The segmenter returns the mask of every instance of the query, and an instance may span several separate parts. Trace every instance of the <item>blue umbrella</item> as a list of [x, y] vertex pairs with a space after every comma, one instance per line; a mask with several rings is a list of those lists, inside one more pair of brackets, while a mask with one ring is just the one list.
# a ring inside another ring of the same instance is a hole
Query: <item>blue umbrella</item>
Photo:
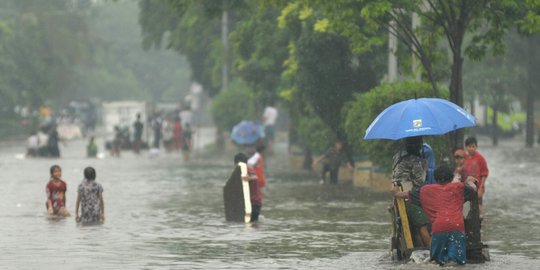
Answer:
[[263, 126], [253, 121], [244, 120], [239, 123], [233, 127], [231, 134], [231, 138], [233, 142], [239, 145], [247, 145], [255, 143], [258, 140], [263, 137], [264, 133], [264, 126]]
[[400, 102], [392, 105], [379, 114], [366, 130], [365, 140], [372, 139], [384, 139], [397, 140], [403, 138], [424, 135], [441, 135], [460, 128], [476, 126], [475, 117], [457, 105], [445, 99], [433, 98], [418, 98]]

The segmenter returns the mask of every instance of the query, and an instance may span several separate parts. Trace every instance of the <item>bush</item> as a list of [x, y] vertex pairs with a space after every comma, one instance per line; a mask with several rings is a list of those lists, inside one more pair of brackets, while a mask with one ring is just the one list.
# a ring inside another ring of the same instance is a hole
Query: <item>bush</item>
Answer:
[[217, 126], [225, 130], [231, 130], [233, 126], [240, 122], [242, 120], [253, 120], [257, 119], [255, 112], [255, 99], [253, 93], [248, 88], [243, 81], [237, 80], [232, 82], [227, 90], [223, 91], [218, 95], [214, 99], [211, 107], [210, 112], [216, 125]]
[[333, 145], [336, 139], [336, 134], [323, 122], [321, 118], [312, 114], [311, 117], [306, 117], [306, 115], [298, 118], [298, 124], [297, 131], [304, 145], [314, 153], [321, 153], [326, 151], [329, 147]]
[[[427, 83], [404, 81], [396, 83], [380, 85], [366, 93], [356, 95], [353, 101], [348, 102], [344, 108], [344, 128], [349, 140], [355, 154], [362, 154], [368, 156], [373, 163], [382, 166], [385, 170], [390, 171], [392, 164], [392, 156], [401, 148], [400, 141], [380, 140], [364, 140], [365, 131], [378, 114], [391, 105], [401, 101], [411, 99], [417, 97], [433, 97], [431, 86]], [[431, 145], [436, 158], [442, 156], [441, 154], [446, 152], [446, 137], [442, 136], [429, 136], [424, 138], [424, 141]], [[439, 96], [444, 98], [448, 96], [448, 92], [439, 90]]]

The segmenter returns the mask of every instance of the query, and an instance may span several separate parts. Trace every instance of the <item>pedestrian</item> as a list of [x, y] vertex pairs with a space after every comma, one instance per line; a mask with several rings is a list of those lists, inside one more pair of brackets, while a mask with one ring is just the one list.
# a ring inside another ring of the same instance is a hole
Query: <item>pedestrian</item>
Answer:
[[262, 120], [264, 127], [265, 139], [267, 147], [268, 152], [270, 155], [273, 154], [273, 145], [275, 137], [275, 126], [277, 119], [279, 115], [278, 111], [274, 106], [273, 101], [270, 101], [263, 111]]
[[193, 147], [193, 132], [189, 123], [186, 123], [182, 132], [182, 149], [183, 159], [184, 161], [188, 161], [190, 157], [190, 152], [192, 151]]
[[179, 116], [174, 116], [173, 129], [173, 149], [176, 151], [178, 151], [182, 149], [183, 143], [182, 135], [183, 133], [181, 119]]
[[483, 207], [483, 198], [485, 191], [485, 186], [489, 171], [487, 163], [485, 159], [478, 151], [478, 143], [476, 137], [470, 137], [465, 140], [465, 147], [467, 154], [465, 158], [465, 162], [463, 166], [469, 175], [473, 177], [478, 180], [477, 188], [478, 192], [478, 202], [480, 210], [480, 214], [482, 215]]
[[39, 145], [39, 139], [37, 135], [37, 132], [32, 132], [30, 136], [28, 137], [27, 142], [27, 152], [26, 156], [29, 157], [35, 157], [38, 155]]
[[431, 222], [432, 235], [430, 253], [431, 259], [441, 265], [449, 265], [458, 264], [462, 265], [466, 263], [466, 250], [465, 229], [463, 215], [463, 205], [465, 201], [471, 200], [475, 193], [475, 185], [471, 182], [452, 182], [453, 176], [453, 170], [446, 164], [440, 166], [435, 170], [434, 175], [437, 183], [435, 184], [414, 187], [410, 192], [402, 192], [397, 188], [392, 189], [392, 196], [406, 198], [411, 202], [422, 207], [422, 208], [429, 218]]
[[[96, 177], [96, 170], [92, 167], [88, 167], [84, 169], [84, 181], [79, 185], [78, 190], [76, 203], [75, 216], [76, 222], [79, 222], [84, 225], [92, 225], [102, 223], [104, 222], [104, 210], [103, 189], [101, 185], [95, 181]], [[81, 209], [81, 214], [79, 217], [79, 209]]]
[[50, 169], [50, 179], [46, 186], [46, 190], [47, 200], [46, 204], [48, 215], [55, 215], [65, 217], [70, 216], [70, 214], [65, 207], [66, 203], [66, 199], [65, 195], [67, 190], [67, 186], [65, 182], [61, 179], [62, 175], [61, 167], [57, 165], [53, 165]]
[[173, 148], [173, 139], [174, 133], [173, 128], [173, 124], [170, 118], [171, 116], [169, 115], [163, 119], [162, 124], [162, 138], [164, 147], [167, 152], [171, 152]]
[[118, 125], [114, 126], [114, 137], [112, 143], [111, 152], [111, 156], [114, 157], [120, 157], [120, 152], [123, 139], [122, 133]]
[[59, 142], [59, 133], [58, 133], [56, 125], [52, 125], [51, 128], [48, 138], [47, 144], [49, 156], [54, 157], [60, 157]]
[[162, 120], [161, 116], [159, 112], [156, 112], [153, 118], [152, 123], [152, 127], [154, 132], [153, 141], [153, 148], [158, 150], [157, 151], [159, 152], [160, 145], [162, 133], [161, 134], [162, 126]]
[[247, 170], [242, 170], [241, 176], [243, 181], [249, 181], [250, 198], [252, 209], [250, 222], [254, 222], [258, 221], [259, 217], [262, 207], [262, 196], [260, 188], [258, 184], [257, 177], [253, 169], [246, 165], [248, 160], [247, 157], [244, 153], [237, 153], [234, 158], [234, 164], [242, 168], [247, 166]]
[[[424, 184], [425, 176], [426, 175], [425, 162], [422, 158], [421, 149], [422, 151], [423, 140], [421, 136], [405, 138], [405, 147], [396, 153], [393, 158], [392, 177], [392, 182], [398, 183], [402, 186], [404, 191], [409, 191], [414, 188], [418, 188]], [[429, 221], [422, 208], [405, 200], [405, 204], [408, 218], [416, 232], [420, 235], [421, 240], [424, 247], [429, 247], [431, 241], [431, 237], [428, 229]]]
[[89, 140], [89, 142], [87, 146], [86, 147], [87, 157], [91, 158], [95, 158], [97, 157], [98, 149], [97, 145], [95, 144], [95, 140], [94, 136], [91, 136]]
[[260, 145], [256, 147], [256, 151], [249, 159], [247, 163], [249, 167], [251, 167], [257, 176], [258, 180], [258, 186], [262, 189], [265, 185], [266, 184], [264, 171], [264, 153], [265, 147], [264, 145]]
[[41, 126], [37, 133], [38, 143], [38, 156], [43, 157], [50, 155], [49, 154], [48, 143], [49, 136], [47, 134], [47, 129], [45, 126]]
[[338, 172], [340, 167], [342, 163], [348, 161], [348, 165], [349, 169], [353, 169], [353, 163], [343, 147], [343, 142], [337, 139], [334, 146], [329, 148], [325, 153], [313, 161], [312, 166], [313, 168], [321, 161], [323, 161], [320, 184], [326, 183], [326, 174], [330, 172], [330, 184], [338, 184]]
[[190, 106], [189, 105], [185, 107], [187, 108], [181, 110], [178, 115], [180, 117], [182, 126], [184, 129], [188, 123], [191, 126], [193, 126], [193, 113]]
[[139, 154], [140, 152], [141, 147], [142, 143], [142, 136], [144, 125], [141, 120], [141, 115], [139, 112], [136, 116], [136, 120], [133, 125], [134, 129], [134, 140], [133, 149], [136, 154]]

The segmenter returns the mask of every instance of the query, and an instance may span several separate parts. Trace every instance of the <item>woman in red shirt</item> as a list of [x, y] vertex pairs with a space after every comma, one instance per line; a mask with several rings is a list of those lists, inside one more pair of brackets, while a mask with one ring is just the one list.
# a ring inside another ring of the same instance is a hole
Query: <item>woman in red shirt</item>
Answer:
[[48, 213], [50, 215], [57, 215], [65, 217], [70, 216], [70, 214], [65, 208], [65, 195], [67, 188], [66, 184], [62, 179], [61, 181], [62, 171], [59, 165], [53, 165], [50, 169], [51, 178], [46, 187], [47, 200], [46, 204]]

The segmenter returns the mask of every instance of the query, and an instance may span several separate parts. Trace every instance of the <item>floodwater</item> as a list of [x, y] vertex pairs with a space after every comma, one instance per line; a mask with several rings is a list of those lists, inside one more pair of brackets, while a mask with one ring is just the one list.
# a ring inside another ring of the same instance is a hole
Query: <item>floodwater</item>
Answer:
[[[349, 185], [321, 186], [314, 175], [289, 170], [286, 163], [285, 146], [281, 144], [275, 157], [269, 160], [268, 169], [269, 174], [262, 213], [265, 219], [256, 225], [225, 223], [222, 198], [222, 188], [232, 169], [232, 157], [220, 158], [198, 151], [194, 159], [186, 164], [177, 154], [151, 157], [145, 152], [140, 157], [127, 152], [120, 158], [84, 159], [84, 141], [73, 141], [64, 146], [61, 159], [22, 159], [20, 155], [25, 149], [15, 143], [1, 143], [0, 168], [2, 172], [2, 195], [0, 199], [0, 269], [271, 269], [439, 269], [435, 265], [396, 264], [390, 261], [387, 250], [391, 231], [387, 209], [391, 198], [386, 194], [372, 194]], [[484, 231], [485, 242], [490, 245], [492, 261], [482, 265], [467, 265], [466, 269], [537, 269], [540, 265], [540, 222], [540, 149], [525, 150], [520, 142], [503, 142], [500, 148], [492, 148], [481, 140], [479, 149], [485, 156], [492, 172], [488, 180], [485, 208], [487, 221]], [[63, 179], [68, 183], [67, 207], [73, 214], [77, 187], [82, 179], [82, 171], [85, 166], [94, 166], [97, 171], [97, 181], [103, 185], [106, 214], [105, 224], [101, 226], [77, 227], [73, 217], [59, 220], [46, 219], [44, 188], [49, 177], [49, 166], [59, 164], [63, 169]]]

